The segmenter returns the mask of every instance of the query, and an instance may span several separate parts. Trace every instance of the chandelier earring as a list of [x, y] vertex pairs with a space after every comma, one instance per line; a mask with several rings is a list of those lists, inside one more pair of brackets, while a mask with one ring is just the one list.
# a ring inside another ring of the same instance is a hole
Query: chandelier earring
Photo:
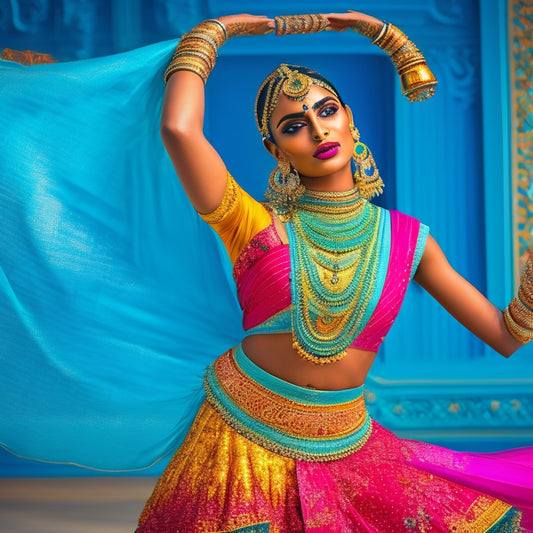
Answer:
[[269, 203], [273, 205], [282, 219], [290, 220], [295, 201], [304, 194], [305, 188], [301, 183], [299, 173], [283, 155], [278, 161], [278, 165], [274, 169], [270, 175], [267, 189], [265, 196]]
[[353, 176], [355, 184], [361, 196], [365, 198], [369, 199], [382, 193], [384, 184], [380, 176], [371, 152], [367, 145], [360, 141], [360, 134], [354, 123], [352, 111], [346, 104], [345, 109], [348, 115], [349, 121], [349, 127], [354, 143], [354, 147], [352, 157], [354, 164], [354, 172]]
[[380, 176], [371, 152], [367, 145], [360, 141], [360, 134], [354, 123], [352, 114], [350, 109], [347, 105], [346, 108], [350, 121], [349, 127], [354, 142], [354, 146], [352, 158], [354, 163], [355, 170], [353, 175], [355, 184], [361, 195], [365, 198], [369, 199], [382, 193], [384, 184]]
[[384, 185], [371, 152], [367, 145], [359, 141], [355, 141], [352, 158], [354, 162], [355, 166], [354, 178], [355, 184], [361, 195], [365, 198], [370, 199], [382, 193]]

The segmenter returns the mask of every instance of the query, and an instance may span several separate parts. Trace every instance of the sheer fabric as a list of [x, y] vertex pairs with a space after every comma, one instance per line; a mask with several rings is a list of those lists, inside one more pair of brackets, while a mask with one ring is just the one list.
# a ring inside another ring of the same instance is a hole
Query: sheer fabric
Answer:
[[176, 45], [174, 40], [105, 58], [27, 67], [8, 61], [0, 61], [0, 389], [0, 444], [24, 457], [79, 464], [100, 469], [135, 469], [145, 467], [177, 447], [203, 399], [202, 374], [213, 356], [236, 344], [242, 336], [241, 317], [231, 278], [231, 265], [217, 236], [196, 214], [185, 197], [159, 136], [159, 115], [164, 92], [163, 73]]

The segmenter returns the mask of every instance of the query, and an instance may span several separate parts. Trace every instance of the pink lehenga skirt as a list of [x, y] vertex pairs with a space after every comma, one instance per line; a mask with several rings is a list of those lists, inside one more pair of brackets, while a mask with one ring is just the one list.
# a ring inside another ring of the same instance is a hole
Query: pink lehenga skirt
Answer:
[[208, 368], [205, 379], [207, 397], [183, 443], [163, 473], [139, 520], [138, 533], [247, 532], [295, 533], [470, 532], [533, 532], [533, 470], [532, 449], [526, 449], [490, 454], [460, 453], [426, 443], [400, 439], [370, 418], [365, 407], [362, 388], [339, 391], [316, 391], [292, 385], [268, 374], [252, 363], [239, 348], [221, 356]]

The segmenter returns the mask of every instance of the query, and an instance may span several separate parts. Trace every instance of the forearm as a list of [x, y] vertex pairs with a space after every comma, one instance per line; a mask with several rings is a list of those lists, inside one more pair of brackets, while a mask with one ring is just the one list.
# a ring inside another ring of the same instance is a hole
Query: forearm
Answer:
[[511, 302], [504, 312], [504, 316], [505, 324], [510, 333], [516, 340], [522, 344], [530, 342], [533, 338], [533, 257], [530, 255], [521, 275], [517, 296]]
[[441, 274], [437, 285], [433, 284], [427, 287], [425, 278], [418, 278], [417, 281], [456, 319], [465, 327], [484, 342], [503, 356], [508, 357], [522, 346], [509, 332], [505, 324], [502, 311], [495, 306], [479, 291], [466, 280], [451, 269], [448, 274]]
[[495, 306], [481, 293], [470, 284], [464, 280], [464, 285], [458, 288], [458, 293], [462, 295], [461, 299], [462, 303], [457, 306], [457, 299], [452, 303], [443, 298], [443, 305], [458, 321], [489, 346], [505, 357], [509, 357], [522, 346], [509, 332], [505, 324], [503, 314], [501, 310]]
[[512, 336], [505, 324], [502, 311], [495, 306], [478, 290], [451, 267], [442, 251], [431, 235], [427, 242], [425, 251], [414, 279], [435, 298], [447, 311], [463, 325], [488, 345], [505, 357], [509, 356], [523, 345]]

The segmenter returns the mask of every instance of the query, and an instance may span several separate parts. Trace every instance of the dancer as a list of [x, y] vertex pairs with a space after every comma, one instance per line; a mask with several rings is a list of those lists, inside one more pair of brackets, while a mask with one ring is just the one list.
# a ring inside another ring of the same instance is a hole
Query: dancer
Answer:
[[220, 236], [231, 260], [246, 333], [243, 341], [210, 364], [204, 378], [206, 397], [184, 441], [162, 475], [141, 516], [139, 533], [240, 531], [269, 532], [328, 532], [443, 531], [513, 532], [530, 530], [533, 481], [530, 449], [490, 454], [461, 453], [420, 442], [399, 439], [370, 418], [364, 406], [363, 386], [378, 349], [398, 313], [409, 281], [413, 278], [469, 330], [506, 357], [533, 338], [533, 264], [530, 258], [522, 275], [519, 294], [502, 313], [452, 268], [426, 226], [410, 216], [376, 207], [369, 200], [384, 187], [369, 148], [361, 140], [350, 109], [331, 82], [306, 66], [282, 64], [265, 78], [256, 98], [256, 120], [265, 147], [277, 162], [268, 182], [267, 203], [255, 201], [239, 186], [203, 133], [204, 85], [215, 63], [217, 50], [229, 37], [260, 35], [276, 30], [278, 34], [355, 29], [387, 51], [402, 77], [403, 91], [413, 101], [431, 96], [435, 82], [417, 48], [397, 28], [360, 13], [267, 18], [242, 14], [205, 21], [183, 36], [165, 75], [167, 83], [161, 123], [162, 138], [186, 193], [197, 212]]

